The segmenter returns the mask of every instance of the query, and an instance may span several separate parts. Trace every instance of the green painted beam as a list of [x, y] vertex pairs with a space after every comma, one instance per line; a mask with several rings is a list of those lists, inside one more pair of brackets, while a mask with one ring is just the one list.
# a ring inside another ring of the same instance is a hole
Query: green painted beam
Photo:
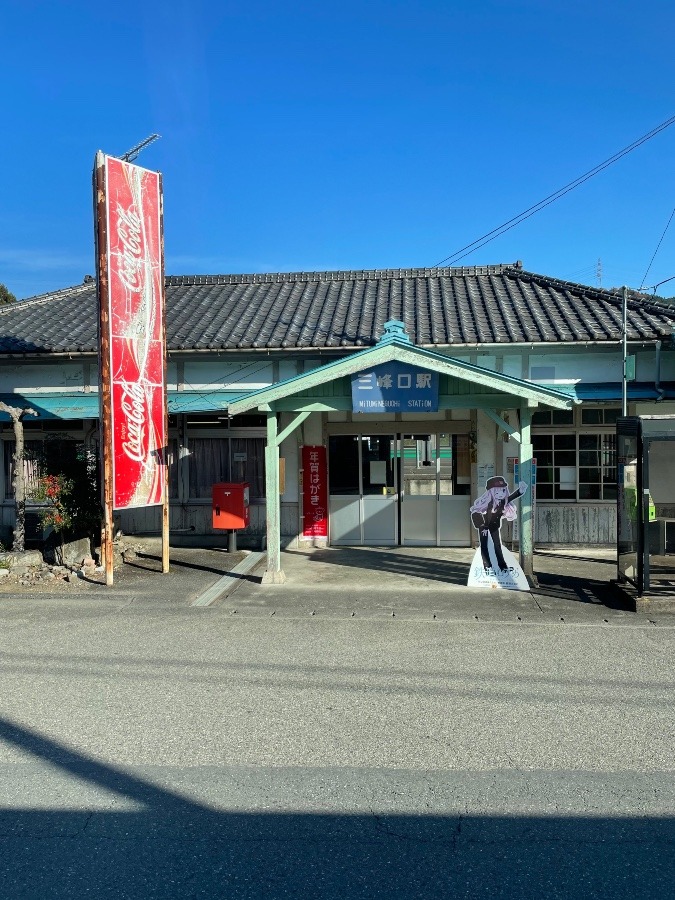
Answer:
[[394, 341], [385, 345], [378, 345], [313, 370], [251, 393], [231, 402], [229, 409], [232, 415], [243, 413], [267, 403], [275, 404], [284, 399], [313, 389], [335, 380], [393, 360], [445, 374], [471, 384], [477, 384], [501, 395], [518, 396], [520, 404], [524, 401], [536, 405], [540, 403], [554, 408], [571, 409], [575, 401], [558, 391], [498, 373], [430, 351]]
[[311, 413], [311, 411], [301, 411], [284, 430], [279, 433], [276, 438], [276, 444], [278, 448], [285, 439], [297, 429], [308, 417]]
[[305, 412], [309, 413], [316, 412], [347, 411], [351, 411], [352, 407], [351, 399], [343, 398], [336, 398], [330, 401], [321, 401], [305, 398], [288, 397], [274, 402], [274, 409], [281, 412]]
[[496, 424], [518, 443], [521, 439], [520, 433], [517, 431], [508, 423], [503, 419], [492, 409], [483, 407], [482, 411], [496, 423]]
[[[497, 408], [506, 409], [519, 409], [522, 399], [511, 395], [491, 393], [485, 394], [443, 395], [439, 396], [439, 410], [454, 409], [479, 409], [488, 410]], [[315, 412], [352, 411], [352, 398], [340, 397], [329, 399], [324, 398], [320, 400], [307, 397], [298, 397], [290, 396], [274, 402], [273, 406], [277, 411], [294, 412]], [[359, 416], [377, 416], [381, 414], [358, 413]], [[268, 411], [259, 406], [260, 411]], [[426, 413], [430, 416], [435, 415]]]

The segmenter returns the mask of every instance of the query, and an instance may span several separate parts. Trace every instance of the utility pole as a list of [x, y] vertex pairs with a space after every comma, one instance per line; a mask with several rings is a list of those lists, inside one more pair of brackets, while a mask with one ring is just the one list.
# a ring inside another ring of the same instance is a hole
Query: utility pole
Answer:
[[628, 290], [625, 285], [622, 289], [622, 382], [622, 416], [627, 417], [627, 298]]

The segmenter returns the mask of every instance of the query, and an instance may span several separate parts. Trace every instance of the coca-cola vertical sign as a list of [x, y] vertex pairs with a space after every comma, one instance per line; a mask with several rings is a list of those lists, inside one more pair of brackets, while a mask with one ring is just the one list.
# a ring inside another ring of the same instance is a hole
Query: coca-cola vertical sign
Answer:
[[100, 315], [101, 399], [104, 442], [112, 470], [112, 505], [115, 510], [164, 504], [166, 485], [165, 469], [166, 425], [164, 290], [161, 175], [99, 152], [96, 161], [96, 179], [98, 187], [98, 243]]

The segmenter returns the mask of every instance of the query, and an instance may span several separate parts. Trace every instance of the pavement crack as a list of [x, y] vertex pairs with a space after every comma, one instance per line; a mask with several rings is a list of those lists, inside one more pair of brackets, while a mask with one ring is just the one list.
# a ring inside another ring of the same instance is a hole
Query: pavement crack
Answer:
[[95, 814], [92, 810], [87, 815], [86, 819], [81, 828], [74, 836], [80, 836], [84, 834], [87, 830]]

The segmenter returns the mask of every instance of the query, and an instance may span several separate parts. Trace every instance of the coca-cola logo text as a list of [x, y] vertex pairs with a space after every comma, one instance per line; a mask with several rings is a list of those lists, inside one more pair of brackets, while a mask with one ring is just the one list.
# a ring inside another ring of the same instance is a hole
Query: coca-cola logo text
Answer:
[[146, 461], [145, 445], [146, 441], [146, 413], [145, 396], [142, 385], [135, 383], [121, 382], [123, 392], [121, 400], [121, 408], [126, 420], [127, 430], [127, 439], [121, 443], [124, 453], [133, 461], [141, 463]]
[[122, 249], [118, 276], [126, 288], [134, 292], [140, 291], [142, 284], [142, 264], [143, 248], [141, 220], [137, 213], [130, 209], [124, 209], [118, 202], [117, 206], [118, 224], [118, 234]]

